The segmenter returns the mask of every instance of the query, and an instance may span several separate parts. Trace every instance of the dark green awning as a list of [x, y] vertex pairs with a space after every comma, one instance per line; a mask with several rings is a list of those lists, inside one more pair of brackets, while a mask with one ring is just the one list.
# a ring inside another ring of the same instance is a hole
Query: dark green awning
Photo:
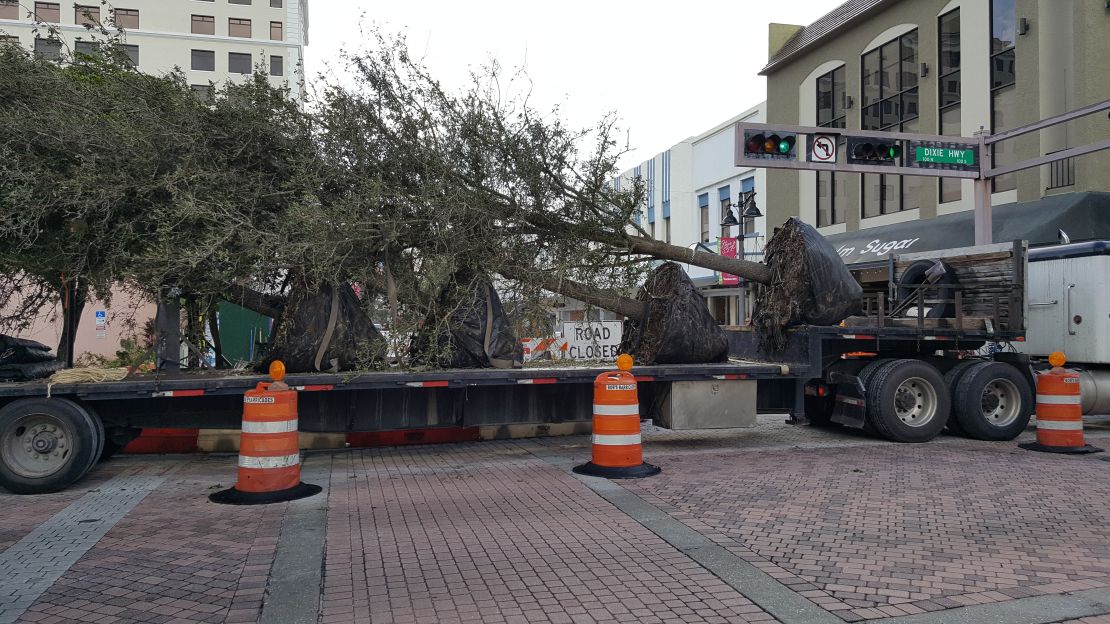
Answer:
[[[1057, 244], [1059, 230], [1064, 230], [1073, 242], [1110, 238], [1110, 193], [1084, 192], [1049, 196], [1036, 201], [1002, 205], [993, 208], [993, 240], [999, 243], [1025, 239], [1033, 246]], [[916, 252], [974, 246], [974, 230], [973, 211], [969, 210], [925, 220], [917, 220], [827, 236], [828, 240], [849, 265], [882, 260], [892, 253]]]

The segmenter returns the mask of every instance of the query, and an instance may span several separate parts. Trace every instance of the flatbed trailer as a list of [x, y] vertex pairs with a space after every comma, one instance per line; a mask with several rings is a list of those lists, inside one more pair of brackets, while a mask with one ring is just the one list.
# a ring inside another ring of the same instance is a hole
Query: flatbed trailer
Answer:
[[[957, 270], [962, 262], [980, 272], [989, 263], [1004, 267], [1006, 288], [994, 288], [986, 299], [959, 285], [936, 284], [910, 288], [917, 300], [917, 317], [887, 315], [883, 295], [869, 300], [864, 314], [834, 327], [807, 326], [788, 329], [782, 350], [766, 351], [752, 327], [728, 327], [729, 361], [715, 364], [637, 366], [632, 369], [639, 382], [641, 416], [670, 422], [676, 412], [716, 410], [742, 402], [755, 402], [750, 411], [788, 413], [796, 424], [835, 423], [858, 428], [868, 427], [893, 441], [925, 442], [947, 426], [981, 439], [1010, 439], [1024, 429], [1032, 412], [1034, 383], [1028, 357], [1017, 353], [975, 354], [989, 343], [1006, 344], [1024, 339], [1025, 246], [1017, 244], [976, 250], [947, 258]], [[48, 385], [45, 381], [0, 384], [0, 484], [12, 491], [34, 493], [63, 489], [144, 428], [237, 429], [241, 423], [243, 393], [268, 378], [258, 375], [164, 372], [109, 382]], [[286, 383], [299, 390], [299, 429], [304, 432], [347, 433], [520, 424], [591, 423], [594, 379], [612, 365], [553, 365], [515, 369], [400, 371], [289, 375]], [[925, 302], [956, 303], [953, 318], [927, 318]], [[891, 257], [884, 286], [891, 291], [911, 258], [899, 261]], [[737, 426], [728, 414], [708, 426]]]

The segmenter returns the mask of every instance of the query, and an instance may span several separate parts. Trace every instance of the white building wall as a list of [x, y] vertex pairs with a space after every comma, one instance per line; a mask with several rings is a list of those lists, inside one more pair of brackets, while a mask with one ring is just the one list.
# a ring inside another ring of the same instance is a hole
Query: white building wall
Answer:
[[[307, 42], [307, 0], [283, 0], [280, 7], [272, 7], [270, 0], [255, 0], [249, 5], [230, 4], [223, 0], [209, 2], [197, 0], [170, 2], [163, 0], [129, 0], [123, 8], [139, 10], [139, 28], [124, 30], [122, 42], [139, 47], [139, 71], [160, 75], [180, 68], [192, 86], [245, 80], [249, 75], [228, 72], [228, 54], [232, 52], [250, 54], [253, 66], [262, 66], [269, 72], [271, 55], [283, 58], [283, 76], [269, 78], [275, 86], [289, 86], [295, 99], [303, 99], [303, 49]], [[103, 37], [78, 24], [78, 16], [73, 3], [60, 2], [60, 20], [57, 25], [59, 38], [72, 51], [76, 40], [92, 41]], [[0, 19], [0, 33], [18, 37], [21, 46], [33, 49], [36, 25], [26, 15], [30, 2], [21, 2], [20, 19]], [[215, 71], [195, 71], [191, 69], [191, 53], [193, 49], [213, 51], [215, 55]], [[214, 17], [214, 35], [191, 34], [193, 14]], [[229, 18], [251, 19], [251, 38], [228, 36]], [[270, 40], [270, 22], [282, 22], [283, 34], [281, 41]], [[86, 0], [79, 4], [101, 7], [101, 21], [107, 23], [108, 9], [95, 0]]]

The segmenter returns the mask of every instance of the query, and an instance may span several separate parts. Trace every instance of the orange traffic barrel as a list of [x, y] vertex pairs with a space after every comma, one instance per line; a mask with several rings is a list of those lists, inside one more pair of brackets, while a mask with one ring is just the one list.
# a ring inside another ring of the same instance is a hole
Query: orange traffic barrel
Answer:
[[238, 480], [234, 487], [213, 494], [209, 497], [212, 502], [227, 504], [261, 504], [294, 500], [314, 495], [322, 491], [319, 486], [302, 483], [300, 479], [300, 454], [298, 440], [297, 392], [289, 388], [283, 381], [285, 372], [283, 363], [275, 360], [270, 367], [271, 382], [259, 382], [255, 388], [245, 393], [238, 463]]
[[643, 461], [637, 383], [635, 377], [629, 372], [632, 366], [632, 357], [623, 353], [617, 360], [619, 371], [599, 374], [594, 380], [592, 461], [575, 467], [573, 471], [580, 474], [610, 478], [637, 478], [651, 476], [659, 473], [662, 469]]
[[1036, 424], [1036, 442], [1021, 444], [1021, 448], [1038, 451], [1074, 454], [1099, 452], [1103, 449], [1086, 444], [1084, 438], [1079, 374], [1062, 368], [1066, 360], [1062, 352], [1055, 352], [1048, 358], [1053, 369], [1039, 373], [1037, 377]]

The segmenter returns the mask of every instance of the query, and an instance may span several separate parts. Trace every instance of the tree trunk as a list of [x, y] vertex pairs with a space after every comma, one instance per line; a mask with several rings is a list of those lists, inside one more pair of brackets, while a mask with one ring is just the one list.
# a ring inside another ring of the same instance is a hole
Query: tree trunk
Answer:
[[632, 237], [629, 241], [630, 249], [636, 253], [693, 265], [724, 273], [735, 275], [762, 284], [769, 284], [772, 279], [772, 271], [767, 265], [745, 260], [730, 258], [717, 254], [700, 251], [642, 237]]
[[284, 297], [276, 295], [268, 295], [238, 284], [228, 283], [224, 290], [225, 300], [276, 320], [280, 317], [285, 301]]
[[74, 348], [76, 336], [81, 316], [86, 302], [88, 285], [86, 281], [78, 277], [70, 280], [65, 280], [62, 297], [63, 313], [63, 323], [62, 332], [57, 350], [57, 357], [64, 362], [66, 368], [72, 368], [74, 364]]
[[638, 300], [622, 296], [614, 291], [601, 289], [558, 277], [546, 272], [539, 271], [533, 272], [518, 268], [502, 268], [498, 271], [505, 277], [519, 282], [534, 283], [551, 292], [555, 292], [636, 320], [642, 320], [646, 312], [646, 306]]

